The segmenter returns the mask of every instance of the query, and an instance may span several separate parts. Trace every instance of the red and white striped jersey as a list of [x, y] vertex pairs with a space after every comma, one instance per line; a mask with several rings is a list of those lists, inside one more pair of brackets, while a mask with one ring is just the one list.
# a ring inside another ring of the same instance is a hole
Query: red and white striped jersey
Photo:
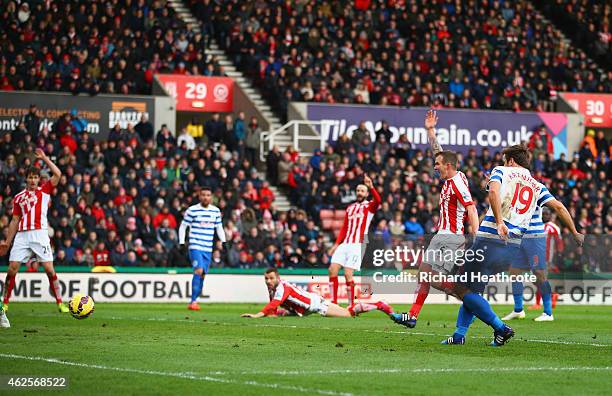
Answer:
[[551, 222], [544, 223], [544, 230], [547, 236], [546, 241], [546, 262], [550, 263], [554, 257], [555, 251], [563, 251], [563, 241], [560, 235], [561, 231], [559, 227], [555, 223]]
[[310, 310], [313, 297], [311, 293], [298, 288], [290, 283], [280, 280], [275, 289], [269, 290], [270, 302], [261, 311], [266, 315], [270, 315], [275, 314], [278, 307], [280, 306], [287, 310], [300, 316], [302, 316], [305, 312]]
[[440, 194], [440, 216], [438, 226], [438, 233], [447, 234], [464, 234], [464, 222], [467, 215], [466, 208], [474, 204], [469, 190], [467, 178], [463, 172], [459, 171], [451, 178], [446, 180], [443, 185]]
[[348, 206], [345, 212], [344, 224], [336, 240], [336, 244], [347, 243], [362, 243], [366, 234], [368, 234], [369, 227], [374, 214], [380, 205], [381, 199], [375, 188], [371, 188], [372, 201], [365, 200], [361, 202], [355, 202]]
[[13, 200], [13, 215], [22, 216], [18, 227], [18, 231], [42, 230], [47, 230], [48, 226], [47, 217], [47, 213], [50, 202], [50, 195], [53, 190], [52, 182], [48, 181], [33, 191], [24, 190], [16, 195]]

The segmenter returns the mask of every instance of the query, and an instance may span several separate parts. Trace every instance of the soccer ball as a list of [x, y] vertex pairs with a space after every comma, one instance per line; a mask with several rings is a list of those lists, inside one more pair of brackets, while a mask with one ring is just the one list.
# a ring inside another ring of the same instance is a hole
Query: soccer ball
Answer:
[[74, 318], [79, 319], [84, 319], [90, 316], [94, 311], [94, 301], [92, 297], [86, 295], [76, 294], [70, 301], [68, 306], [71, 314]]

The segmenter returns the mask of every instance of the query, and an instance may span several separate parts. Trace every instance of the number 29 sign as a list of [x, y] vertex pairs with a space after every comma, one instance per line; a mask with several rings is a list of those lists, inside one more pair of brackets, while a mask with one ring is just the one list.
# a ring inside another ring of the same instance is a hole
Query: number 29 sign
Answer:
[[231, 78], [223, 77], [192, 76], [171, 74], [157, 74], [156, 77], [168, 94], [176, 99], [176, 110], [181, 111], [208, 112], [233, 112], [233, 89], [234, 82]]

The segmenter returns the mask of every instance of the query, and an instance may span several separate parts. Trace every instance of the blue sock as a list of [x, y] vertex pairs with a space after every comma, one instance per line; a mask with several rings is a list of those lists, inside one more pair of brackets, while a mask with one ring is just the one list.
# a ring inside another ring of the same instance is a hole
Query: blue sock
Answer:
[[544, 313], [549, 314], [547, 315], [552, 315], [552, 289], [550, 284], [548, 280], [547, 280], [541, 285], [540, 289], [541, 295], [542, 293], [542, 298]]
[[203, 280], [200, 275], [194, 274], [193, 273], [192, 284], [192, 290], [191, 301], [192, 303], [196, 301], [201, 292], [203, 285]]
[[515, 312], [519, 312], [523, 311], [523, 296], [524, 286], [522, 282], [512, 282], [512, 290], [514, 301], [514, 310]]
[[499, 330], [503, 328], [504, 324], [501, 320], [493, 311], [490, 305], [481, 295], [476, 293], [470, 292], [463, 297], [463, 302], [467, 309], [473, 313], [477, 317], [485, 323], [490, 326], [495, 330]]
[[454, 334], [465, 336], [470, 326], [473, 322], [475, 318], [474, 314], [465, 307], [465, 305], [461, 305], [458, 313], [457, 322], [457, 327]]

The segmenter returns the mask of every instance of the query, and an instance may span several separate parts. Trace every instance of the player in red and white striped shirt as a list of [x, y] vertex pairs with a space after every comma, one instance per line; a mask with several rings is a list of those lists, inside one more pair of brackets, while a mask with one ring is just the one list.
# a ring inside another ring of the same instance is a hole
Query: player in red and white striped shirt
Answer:
[[40, 187], [40, 169], [33, 166], [26, 171], [26, 189], [16, 195], [13, 200], [13, 216], [8, 228], [8, 235], [5, 241], [0, 242], [0, 256], [5, 255], [9, 247], [13, 243], [9, 259], [9, 267], [6, 275], [3, 304], [2, 308], [5, 313], [8, 309], [8, 304], [15, 282], [15, 277], [21, 264], [35, 257], [45, 269], [60, 312], [68, 312], [68, 308], [62, 303], [58, 279], [53, 266], [53, 254], [48, 233], [47, 213], [53, 189], [59, 182], [61, 175], [61, 171], [46, 155], [41, 149], [37, 149], [35, 153], [36, 158], [41, 159], [49, 168], [52, 174], [51, 178]]
[[435, 128], [438, 119], [435, 111], [429, 110], [426, 115], [425, 122], [431, 147], [435, 157], [434, 168], [445, 181], [440, 192], [440, 217], [438, 225], [438, 232], [432, 239], [425, 253], [423, 261], [419, 267], [419, 282], [415, 291], [413, 304], [409, 312], [394, 316], [394, 321], [411, 328], [416, 326], [416, 322], [419, 314], [432, 286], [447, 293], [452, 289], [452, 284], [445, 282], [431, 284], [425, 280], [421, 280], [421, 273], [439, 274], [449, 274], [455, 265], [454, 260], [448, 260], [447, 257], [460, 257], [457, 253], [465, 248], [464, 224], [467, 218], [470, 225], [470, 233], [474, 236], [478, 228], [478, 215], [469, 190], [467, 178], [462, 172], [457, 170], [458, 159], [457, 154], [451, 151], [443, 151], [441, 146], [437, 140]]
[[283, 316], [292, 315], [303, 316], [318, 312], [321, 316], [334, 317], [353, 317], [365, 312], [375, 310], [379, 310], [389, 315], [393, 313], [392, 308], [386, 303], [381, 301], [373, 303], [358, 303], [345, 308], [341, 307], [334, 303], [330, 303], [317, 294], [308, 292], [300, 289], [290, 283], [281, 280], [277, 268], [270, 268], [265, 271], [264, 277], [266, 285], [268, 289], [270, 301], [261, 311], [255, 314], [246, 313], [241, 315], [242, 317], [257, 318], [268, 316]]
[[[353, 273], [360, 270], [369, 228], [372, 219], [381, 202], [380, 195], [374, 187], [371, 179], [365, 174], [363, 184], [358, 185], [356, 189], [357, 201], [348, 206], [345, 213], [344, 223], [335, 243], [330, 252], [332, 256], [329, 271], [329, 278], [332, 302], [337, 305], [338, 293], [338, 274], [342, 266], [344, 271], [349, 302], [349, 306], [354, 303], [355, 295], [355, 285], [353, 277]], [[371, 202], [366, 199], [369, 193], [373, 196]]]

